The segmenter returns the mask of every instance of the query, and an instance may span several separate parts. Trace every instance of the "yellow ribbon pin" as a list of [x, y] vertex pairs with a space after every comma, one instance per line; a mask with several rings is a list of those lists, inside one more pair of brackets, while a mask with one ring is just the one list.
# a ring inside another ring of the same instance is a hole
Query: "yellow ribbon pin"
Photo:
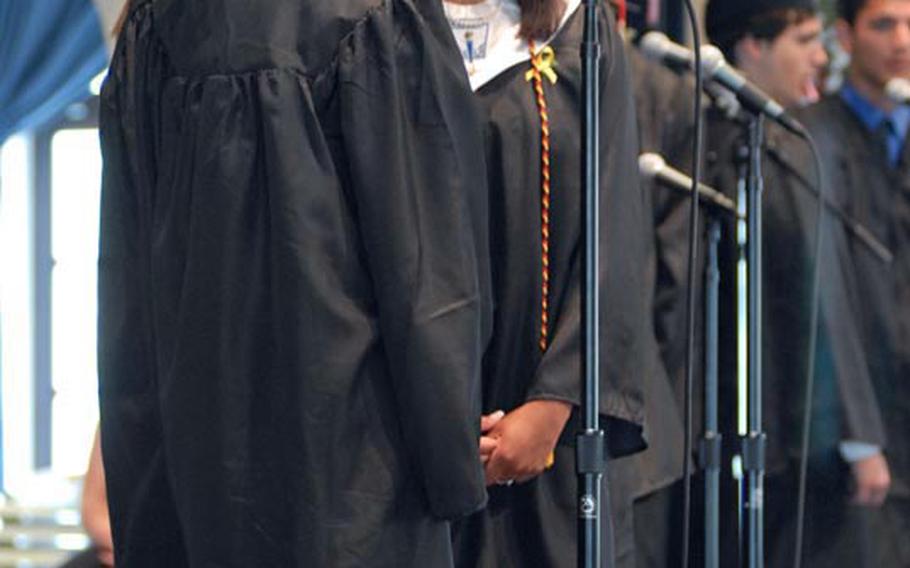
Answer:
[[546, 46], [532, 58], [532, 64], [534, 68], [528, 71], [525, 76], [526, 81], [531, 81], [534, 76], [534, 71], [537, 70], [550, 81], [551, 84], [556, 84], [558, 77], [555, 70], [557, 63], [555, 59], [555, 53], [551, 46]]

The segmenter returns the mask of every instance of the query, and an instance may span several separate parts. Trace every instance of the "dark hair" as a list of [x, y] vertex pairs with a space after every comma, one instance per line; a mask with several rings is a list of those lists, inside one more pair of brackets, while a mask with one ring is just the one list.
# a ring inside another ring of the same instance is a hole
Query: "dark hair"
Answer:
[[111, 31], [111, 35], [116, 38], [120, 33], [124, 26], [130, 10], [131, 0], [127, 0], [124, 4], [122, 9]]
[[720, 49], [728, 60], [735, 63], [735, 48], [739, 41], [746, 37], [752, 37], [756, 39], [772, 42], [776, 39], [789, 27], [803, 22], [815, 16], [817, 12], [804, 8], [781, 8], [748, 18], [739, 25], [726, 30], [711, 38], [712, 42]]
[[524, 39], [546, 39], [555, 32], [561, 20], [565, 10], [566, 4], [563, 0], [519, 0], [521, 11], [521, 23], [519, 34]]
[[852, 25], [854, 24], [858, 13], [866, 4], [868, 0], [838, 0], [838, 15]]

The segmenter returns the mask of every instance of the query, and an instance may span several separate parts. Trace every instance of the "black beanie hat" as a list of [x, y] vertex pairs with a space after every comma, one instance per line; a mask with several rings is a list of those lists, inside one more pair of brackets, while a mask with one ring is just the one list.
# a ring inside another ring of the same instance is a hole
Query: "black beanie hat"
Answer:
[[754, 17], [776, 10], [785, 9], [803, 9], [813, 11], [818, 11], [818, 5], [817, 0], [709, 0], [706, 11], [706, 31], [710, 41], [716, 41], [732, 32], [741, 31], [743, 25]]

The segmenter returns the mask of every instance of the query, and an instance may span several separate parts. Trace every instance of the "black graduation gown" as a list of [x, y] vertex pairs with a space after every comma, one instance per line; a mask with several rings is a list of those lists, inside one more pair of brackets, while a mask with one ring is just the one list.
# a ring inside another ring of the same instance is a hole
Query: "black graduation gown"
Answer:
[[[815, 249], [815, 232], [818, 221], [816, 201], [810, 192], [814, 179], [811, 156], [805, 143], [773, 123], [767, 123], [764, 149], [763, 242], [763, 428], [767, 435], [766, 482], [766, 560], [769, 566], [787, 566], [792, 563], [795, 528], [798, 463], [801, 447], [810, 327], [812, 272]], [[884, 443], [884, 433], [851, 303], [853, 291], [849, 271], [849, 239], [842, 224], [826, 210], [823, 227], [818, 348], [811, 420], [809, 503], [804, 554], [809, 566], [849, 561], [847, 554], [860, 552], [852, 545], [853, 532], [846, 517], [849, 474], [838, 453], [838, 443], [846, 439], [880, 445]], [[721, 411], [725, 413], [727, 447], [735, 448], [736, 350], [734, 262], [737, 256], [732, 227], [728, 223], [722, 255], [721, 362]], [[713, 111], [710, 116], [709, 183], [736, 195], [736, 153], [742, 141], [741, 127]], [[735, 497], [728, 493], [729, 507], [735, 507]]]
[[[552, 342], [543, 356], [538, 347], [541, 297], [540, 216], [540, 124], [532, 86], [525, 78], [530, 62], [511, 67], [477, 91], [487, 122], [487, 150], [491, 197], [491, 225], [495, 299], [494, 338], [484, 360], [484, 410], [511, 410], [531, 399], [557, 399], [579, 404], [581, 381], [580, 314], [580, 198], [581, 136], [579, 47], [582, 39], [583, 13], [578, 10], [551, 44], [556, 56], [557, 84], [544, 83], [551, 122], [552, 169], [551, 308]], [[606, 421], [610, 450], [615, 456], [641, 449], [642, 383], [656, 356], [652, 333], [646, 264], [651, 228], [639, 187], [636, 164], [637, 142], [631, 92], [621, 41], [614, 29], [613, 16], [602, 10], [600, 35], [604, 46], [601, 81], [602, 140], [601, 177], [602, 260], [602, 384], [600, 410]], [[488, 509], [455, 525], [456, 565], [464, 567], [567, 567], [576, 565], [576, 485], [573, 442], [578, 422], [576, 409], [556, 449], [555, 466], [527, 484], [491, 488]]]
[[887, 264], [856, 243], [851, 243], [852, 276], [855, 280], [856, 292], [853, 306], [861, 323], [862, 335], [888, 438], [885, 451], [893, 479], [889, 497], [882, 509], [870, 513], [874, 527], [870, 530], [877, 555], [869, 565], [890, 567], [910, 565], [910, 541], [906, 538], [910, 527], [910, 446], [906, 443], [910, 429], [910, 300], [910, 154], [906, 145], [897, 166], [892, 167], [887, 163], [884, 142], [871, 134], [838, 95], [832, 95], [811, 109], [806, 118], [807, 125], [818, 141], [825, 160], [826, 176], [833, 198], [889, 248], [894, 255], [893, 263]]
[[437, 0], [323, 1], [154, 0], [135, 2], [119, 41], [103, 95], [101, 135], [105, 161], [100, 262], [100, 382], [103, 450], [118, 566], [445, 567], [452, 563], [448, 520], [479, 510], [487, 499], [478, 454], [481, 356], [492, 328], [482, 136], [460, 60]]
[[[677, 396], [682, 401], [685, 370], [686, 328], [686, 291], [688, 276], [689, 197], [651, 182], [645, 189], [652, 197], [652, 210], [656, 234], [655, 259], [657, 278], [653, 315], [655, 332], [660, 348], [662, 362], [676, 387]], [[687, 173], [691, 172], [694, 137], [694, 83], [686, 76], [677, 75], [661, 64], [649, 60], [637, 50], [630, 50], [642, 152], [655, 152], [663, 156], [669, 166]], [[700, 257], [697, 269], [697, 297], [702, 297], [703, 263]], [[701, 350], [701, 310], [696, 309], [696, 347]], [[704, 232], [705, 212], [703, 208], [700, 217], [699, 235]], [[696, 358], [697, 377], [701, 371], [701, 362]]]
[[[661, 380], [648, 385], [646, 392], [646, 421], [650, 444], [647, 450], [629, 459], [617, 462], [612, 472], [621, 476], [613, 485], [629, 485], [635, 501], [631, 517], [625, 525], [616, 524], [617, 535], [623, 529], [632, 531], [635, 545], [625, 557], [619, 549], [622, 539], [617, 538], [618, 567], [677, 565], [680, 519], [677, 499], [681, 483], [675, 483], [683, 474], [683, 434], [682, 407], [685, 370], [686, 326], [685, 318], [687, 277], [689, 201], [686, 197], [651, 181], [643, 184], [644, 197], [650, 199], [656, 237], [651, 268], [656, 272], [652, 320], [660, 352]], [[694, 86], [690, 79], [646, 58], [636, 47], [628, 50], [634, 87], [641, 151], [660, 153], [673, 168], [690, 171], [693, 141]], [[701, 346], [701, 317], [696, 312], [697, 346]], [[696, 408], [700, 408], [700, 390], [696, 389]], [[700, 361], [696, 360], [696, 368], [701, 369]], [[702, 277], [699, 271], [699, 292]]]
[[[650, 298], [653, 331], [659, 350], [646, 385], [646, 430], [650, 448], [617, 466], [621, 468], [633, 463], [635, 483], [633, 497], [638, 498], [667, 486], [682, 475], [683, 426], [680, 409], [674, 391], [675, 383], [670, 377], [684, 372], [683, 357], [679, 356], [679, 345], [685, 344], [684, 301], [680, 302], [687, 275], [685, 263], [674, 263], [681, 255], [673, 255], [671, 250], [687, 249], [687, 239], [677, 229], [687, 232], [687, 224], [670, 221], [687, 219], [687, 215], [678, 215], [683, 208], [678, 205], [689, 201], [670, 190], [647, 183], [642, 188], [647, 210], [652, 215], [655, 238], [649, 240], [648, 282], [653, 287]], [[693, 103], [691, 84], [682, 77], [646, 59], [633, 47], [628, 52], [635, 94], [636, 110], [641, 152], [660, 152], [674, 162], [691, 156], [691, 132]]]

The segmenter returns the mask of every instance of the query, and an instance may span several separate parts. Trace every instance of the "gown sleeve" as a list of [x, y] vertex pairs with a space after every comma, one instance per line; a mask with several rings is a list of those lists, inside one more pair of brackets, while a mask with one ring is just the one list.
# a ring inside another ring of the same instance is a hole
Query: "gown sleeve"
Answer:
[[[486, 496], [477, 446], [479, 435], [481, 358], [489, 335], [490, 289], [484, 202], [486, 185], [479, 121], [471, 115], [470, 93], [454, 43], [424, 35], [411, 44], [371, 49], [356, 41], [342, 57], [340, 71], [342, 136], [349, 170], [346, 174], [373, 283], [383, 341], [405, 438], [433, 514], [446, 519], [479, 510]], [[398, 35], [376, 30], [360, 36], [381, 44]]]
[[[840, 219], [826, 209], [822, 218], [823, 226], [822, 256], [820, 264], [821, 278], [819, 318], [820, 348], [818, 355], [822, 365], [827, 359], [834, 374], [840, 405], [840, 439], [865, 443], [881, 447], [885, 445], [885, 429], [874, 387], [873, 378], [861, 334], [862, 326], [854, 306], [863, 305], [855, 277], [856, 271], [851, 250], [865, 249], [863, 244], [849, 233]], [[822, 183], [826, 183], [825, 199], [839, 205], [843, 200], [830, 192], [838, 186], [826, 180], [832, 180], [831, 172], [823, 171]], [[804, 213], [812, 219], [802, 224], [813, 231], [817, 220], [815, 199], [808, 199], [802, 209], [811, 208], [811, 213]], [[807, 194], [812, 178], [807, 175], [799, 178], [805, 187], [797, 189]], [[804, 156], [802, 163], [811, 164], [811, 156], [803, 144], [800, 149]], [[814, 243], [814, 233], [806, 236], [807, 242]], [[822, 155], [827, 154], [823, 146]]]
[[855, 285], [852, 281], [851, 260], [845, 229], [829, 214], [824, 223], [831, 228], [825, 231], [825, 238], [822, 263], [822, 277], [823, 281], [820, 319], [823, 332], [831, 349], [843, 413], [842, 440], [861, 442], [881, 447], [885, 445], [885, 429], [859, 331], [861, 325], [850, 306], [860, 305], [855, 295]]
[[[811, 307], [811, 291], [817, 224], [821, 222], [821, 244], [818, 335], [813, 393], [813, 439], [818, 442], [834, 443], [849, 440], [880, 446], [884, 445], [884, 427], [876, 399], [866, 354], [860, 334], [861, 327], [852, 306], [860, 305], [853, 275], [850, 237], [842, 221], [827, 208], [819, 221], [817, 198], [811, 194], [816, 184], [811, 167], [812, 157], [803, 141], [781, 136], [779, 143], [770, 149], [772, 173], [778, 173], [770, 190], [779, 193], [766, 196], [775, 205], [769, 209], [770, 225], [768, 255], [775, 255], [776, 265], [787, 268], [784, 260], [790, 257], [795, 238], [804, 243], [804, 258], [789, 261], [807, 277], [803, 286], [775, 287], [773, 282], [793, 279], [789, 273], [771, 274], [768, 287], [772, 302], [789, 304], [795, 316], [808, 323]], [[788, 415], [794, 428], [803, 420], [806, 371], [805, 361], [808, 356], [808, 327], [799, 326], [805, 333], [794, 333], [782, 323], [769, 330], [774, 352], [784, 354], [791, 351], [803, 352], [800, 358], [786, 360], [798, 362], [798, 369], [789, 369], [790, 364], [774, 365], [771, 380], [792, 374], [792, 379], [779, 387], [782, 392], [793, 393]], [[799, 451], [798, 438], [793, 437], [791, 450]], [[792, 289], [805, 288], [801, 296], [793, 296]], [[825, 200], [836, 202], [826, 189]]]
[[[160, 466], [162, 447], [156, 388], [157, 366], [151, 297], [150, 212], [151, 179], [155, 161], [139, 160], [139, 154], [154, 155], [155, 141], [146, 127], [155, 117], [140, 103], [144, 94], [135, 88], [134, 68], [144, 68], [150, 80], [165, 75], [165, 70], [157, 59], [144, 50], [129, 50], [121, 46], [102, 91], [100, 107], [101, 144], [104, 160], [101, 207], [98, 276], [98, 363], [103, 456], [113, 536], [118, 559], [129, 560], [131, 554], [141, 556], [155, 550], [168, 550], [170, 545], [181, 541], [177, 513], [170, 498], [159, 498], [169, 493], [169, 485], [164, 471]], [[125, 45], [145, 41], [151, 33], [148, 21], [133, 14], [121, 41]], [[124, 548], [131, 525], [152, 522], [160, 529], [142, 539], [131, 539], [129, 550]]]

